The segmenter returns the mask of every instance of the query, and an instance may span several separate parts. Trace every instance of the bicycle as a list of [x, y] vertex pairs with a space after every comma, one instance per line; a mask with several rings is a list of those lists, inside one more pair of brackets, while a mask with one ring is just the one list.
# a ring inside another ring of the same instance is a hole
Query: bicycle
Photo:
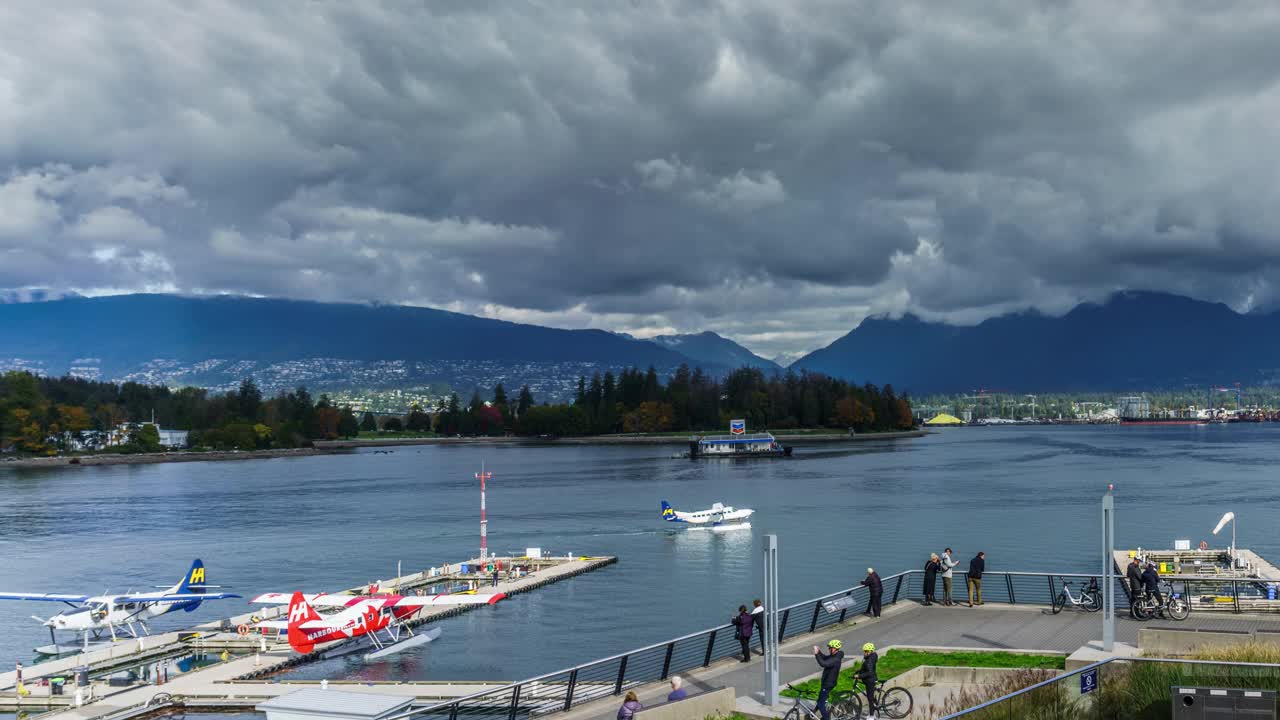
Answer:
[[[831, 717], [835, 720], [855, 720], [862, 715], [862, 705], [860, 700], [849, 691], [833, 691], [829, 694], [828, 701]], [[803, 717], [807, 720], [821, 720], [821, 715], [815, 705], [811, 705], [799, 694], [801, 691], [788, 683], [787, 688], [797, 693], [793, 707], [785, 715], [783, 720], [799, 720]]]
[[1179, 621], [1185, 620], [1191, 612], [1191, 606], [1188, 600], [1179, 593], [1174, 593], [1171, 583], [1162, 583], [1162, 603], [1157, 603], [1153, 595], [1147, 591], [1135, 604], [1133, 609], [1135, 617], [1140, 620], [1148, 620], [1158, 615]]
[[1061, 578], [1062, 582], [1062, 588], [1052, 603], [1052, 614], [1059, 614], [1068, 603], [1076, 607], [1081, 607], [1088, 612], [1096, 612], [1102, 609], [1102, 600], [1096, 577], [1091, 579], [1089, 585], [1082, 589], [1078, 597], [1071, 592], [1071, 582]]
[[[914, 699], [910, 692], [904, 688], [896, 686], [888, 688], [882, 685], [876, 689], [875, 698], [876, 714], [881, 717], [886, 717], [895, 720], [900, 720], [910, 715], [914, 704]], [[858, 717], [862, 711], [861, 697], [858, 688], [862, 687], [865, 691], [865, 686], [859, 679], [854, 677], [851, 698], [856, 701], [855, 705], [857, 714], [852, 717]]]

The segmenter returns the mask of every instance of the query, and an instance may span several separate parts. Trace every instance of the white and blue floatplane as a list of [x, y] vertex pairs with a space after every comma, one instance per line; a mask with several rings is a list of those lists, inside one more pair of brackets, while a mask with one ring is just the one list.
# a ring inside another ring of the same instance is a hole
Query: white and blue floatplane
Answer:
[[744, 529], [750, 529], [751, 525], [748, 519], [755, 511], [751, 509], [737, 509], [717, 502], [709, 509], [692, 512], [683, 512], [674, 509], [666, 500], [661, 500], [662, 516], [665, 521], [675, 523], [684, 523], [717, 531], [724, 531]]

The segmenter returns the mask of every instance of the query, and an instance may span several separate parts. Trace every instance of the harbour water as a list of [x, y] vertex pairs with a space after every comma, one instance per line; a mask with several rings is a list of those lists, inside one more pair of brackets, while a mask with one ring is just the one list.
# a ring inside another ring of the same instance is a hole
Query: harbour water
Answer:
[[[488, 507], [490, 547], [503, 553], [535, 546], [553, 553], [618, 555], [619, 564], [444, 622], [440, 640], [384, 663], [335, 660], [301, 667], [295, 676], [370, 679], [502, 680], [527, 677], [724, 622], [732, 609], [760, 594], [760, 541], [766, 531], [779, 534], [784, 603], [795, 602], [856, 583], [870, 565], [886, 574], [922, 566], [929, 553], [950, 545], [962, 562], [984, 549], [988, 569], [1082, 571], [1100, 568], [1098, 498], [1109, 482], [1116, 484], [1119, 544], [1170, 548], [1174, 539], [1206, 540], [1221, 513], [1234, 509], [1240, 521], [1238, 543], [1266, 557], [1280, 557], [1280, 493], [1275, 482], [1280, 459], [1280, 427], [1268, 424], [1164, 427], [1077, 426], [957, 428], [914, 440], [799, 446], [792, 460], [677, 461], [668, 447], [588, 447], [419, 446], [374, 453], [233, 462], [0, 470], [0, 591], [120, 593], [175, 581], [195, 556], [205, 560], [211, 584], [224, 584], [248, 598], [262, 591], [331, 590], [393, 575], [399, 561], [407, 572], [477, 553], [479, 488], [473, 477], [483, 459], [490, 472]], [[662, 498], [679, 508], [702, 509], [716, 501], [757, 510], [751, 531], [723, 533], [674, 529], [658, 517]], [[48, 641], [48, 633], [29, 616], [57, 612], [56, 604], [0, 602], [0, 656], [30, 662], [30, 648]], [[174, 628], [244, 611], [245, 602], [235, 600], [157, 619], [153, 628]]]

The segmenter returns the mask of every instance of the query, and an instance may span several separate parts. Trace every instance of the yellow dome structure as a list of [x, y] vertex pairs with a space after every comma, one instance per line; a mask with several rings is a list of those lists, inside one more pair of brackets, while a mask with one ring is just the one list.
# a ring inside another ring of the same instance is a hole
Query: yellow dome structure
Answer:
[[941, 413], [924, 423], [927, 426], [956, 426], [964, 424], [962, 420], [952, 415], [945, 413]]

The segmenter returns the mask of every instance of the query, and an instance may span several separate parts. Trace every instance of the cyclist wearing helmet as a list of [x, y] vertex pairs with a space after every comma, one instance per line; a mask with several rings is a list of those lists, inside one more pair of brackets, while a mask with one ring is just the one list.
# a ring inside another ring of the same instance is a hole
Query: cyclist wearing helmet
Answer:
[[833, 639], [827, 643], [828, 653], [824, 656], [816, 645], [813, 648], [815, 659], [822, 668], [821, 687], [816, 706], [820, 713], [823, 720], [830, 720], [830, 712], [827, 701], [832, 690], [836, 687], [839, 677], [840, 667], [844, 657], [841, 640]]
[[864, 656], [863, 663], [856, 673], [856, 677], [864, 683], [868, 709], [868, 718], [875, 718], [875, 691], [878, 680], [876, 669], [878, 658], [874, 644], [869, 642], [864, 644], [862, 648]]

